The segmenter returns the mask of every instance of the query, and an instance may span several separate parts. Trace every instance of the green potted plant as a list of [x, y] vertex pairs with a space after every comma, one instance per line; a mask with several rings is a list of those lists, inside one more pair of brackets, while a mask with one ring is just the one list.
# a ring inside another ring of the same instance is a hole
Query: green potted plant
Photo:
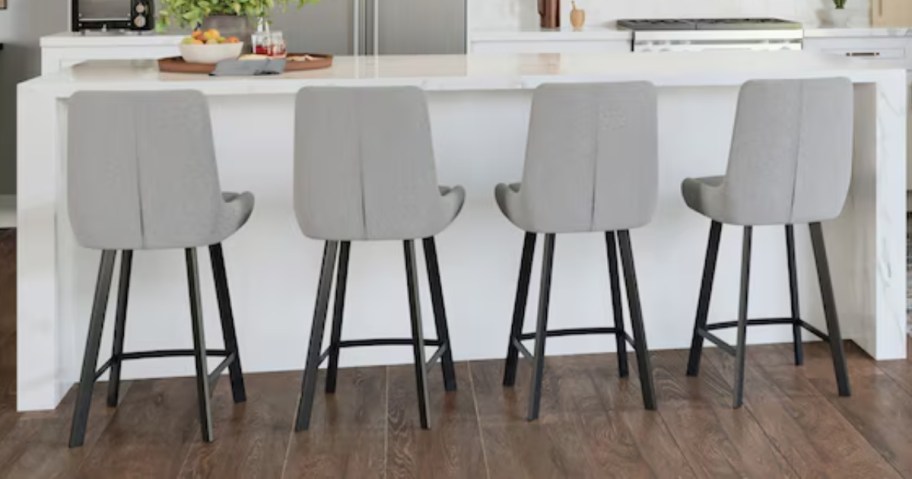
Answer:
[[158, 15], [158, 30], [174, 26], [180, 28], [201, 28], [205, 30], [212, 28], [219, 30], [225, 36], [237, 36], [249, 44], [250, 36], [253, 30], [251, 18], [266, 18], [277, 6], [285, 10], [291, 3], [299, 8], [309, 3], [314, 3], [319, 0], [161, 0], [161, 8]]

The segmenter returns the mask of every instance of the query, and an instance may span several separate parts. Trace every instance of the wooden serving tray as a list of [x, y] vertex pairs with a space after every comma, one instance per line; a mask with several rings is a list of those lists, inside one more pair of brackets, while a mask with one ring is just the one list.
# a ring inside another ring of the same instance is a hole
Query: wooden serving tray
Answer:
[[[333, 56], [331, 55], [308, 53], [288, 53], [286, 60], [285, 72], [303, 71], [310, 70], [323, 69], [331, 67], [333, 62]], [[181, 57], [159, 58], [158, 63], [160, 72], [197, 74], [208, 74], [214, 71], [216, 64], [187, 63]], [[295, 58], [303, 58], [306, 54], [314, 59], [306, 60], [295, 60]]]

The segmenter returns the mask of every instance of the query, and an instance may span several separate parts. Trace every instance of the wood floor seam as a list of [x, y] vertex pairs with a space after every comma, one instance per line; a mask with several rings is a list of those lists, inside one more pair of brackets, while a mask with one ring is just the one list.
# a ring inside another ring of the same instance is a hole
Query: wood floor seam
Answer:
[[742, 409], [753, 418], [754, 422], [756, 422], [767, 441], [782, 460], [784, 460], [796, 477], [801, 477], [800, 473], [791, 459], [780, 448], [776, 440], [770, 436], [760, 419], [753, 413], [748, 403], [746, 403]]
[[384, 366], [384, 372], [385, 408], [384, 435], [384, 447], [383, 454], [384, 460], [383, 475], [384, 479], [389, 478], [389, 424], [390, 418], [389, 395], [389, 383], [390, 381], [389, 366]]
[[[679, 452], [683, 451], [679, 442], [677, 438], [671, 432], [671, 430], [661, 413], [661, 411], [655, 411], [656, 414], [664, 429], [667, 433], [671, 440], [675, 445], [678, 448]], [[691, 462], [691, 459], [682, 454], [682, 458], [683, 457], [687, 466], [695, 477], [697, 476], [697, 470]]]
[[472, 370], [472, 361], [467, 361], [468, 378], [469, 380], [474, 406], [476, 420], [478, 427], [479, 440], [481, 445], [482, 455], [486, 474], [486, 478], [491, 479], [491, 474], [489, 465], [487, 452], [484, 439], [484, 434], [481, 422], [481, 418], [478, 407], [477, 393], [476, 392]]
[[[877, 454], [900, 476], [904, 476], [903, 471], [897, 467], [893, 460], [884, 452], [869, 441], [865, 441], [874, 451]], [[838, 405], [834, 403], [832, 396], [825, 396], [824, 398], [833, 408], [837, 410], [851, 427], [854, 430], [862, 437], [865, 438], [865, 432], [853, 421], [847, 419], [841, 411], [839, 411]], [[907, 401], [912, 402], [912, 394], [909, 394], [895, 379], [878, 368], [877, 369], [884, 373], [883, 376], [892, 383], [896, 385], [899, 390], [905, 393]]]
[[286, 474], [289, 460], [290, 452], [292, 448], [295, 432], [294, 419], [289, 426], [288, 439], [286, 445], [286, 449], [282, 466], [281, 470], [281, 474], [280, 478], [283, 479], [286, 477]]

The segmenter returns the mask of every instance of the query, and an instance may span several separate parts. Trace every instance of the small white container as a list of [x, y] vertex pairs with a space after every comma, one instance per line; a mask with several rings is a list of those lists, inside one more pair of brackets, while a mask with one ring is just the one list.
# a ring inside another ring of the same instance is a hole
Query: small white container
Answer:
[[236, 43], [225, 43], [213, 45], [205, 44], [180, 44], [180, 53], [186, 63], [214, 64], [229, 59], [236, 59], [241, 55], [244, 44], [240, 42]]

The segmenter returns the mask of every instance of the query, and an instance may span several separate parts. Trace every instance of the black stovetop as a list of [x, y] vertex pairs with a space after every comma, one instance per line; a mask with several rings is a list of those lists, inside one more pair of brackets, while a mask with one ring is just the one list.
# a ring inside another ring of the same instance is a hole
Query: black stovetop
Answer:
[[782, 29], [802, 29], [802, 24], [795, 22], [773, 18], [710, 18], [706, 19], [625, 19], [617, 21], [617, 27], [638, 31], [673, 30], [759, 30]]

